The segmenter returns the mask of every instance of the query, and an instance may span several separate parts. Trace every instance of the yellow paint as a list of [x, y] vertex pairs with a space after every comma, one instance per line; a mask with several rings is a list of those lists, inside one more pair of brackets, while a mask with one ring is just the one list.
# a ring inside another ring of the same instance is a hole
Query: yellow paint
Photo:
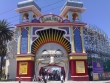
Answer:
[[70, 76], [73, 77], [88, 77], [88, 75], [84, 75], [82, 76]]
[[28, 62], [20, 62], [19, 65], [19, 75], [22, 75], [27, 74], [28, 68]]
[[[64, 46], [67, 51], [70, 52], [70, 47], [68, 43], [69, 42], [65, 42], [67, 41], [61, 36], [62, 34], [61, 33], [57, 34], [59, 33], [55, 30], [54, 34], [52, 34], [54, 33], [50, 34], [50, 29], [48, 34], [46, 30], [46, 34], [43, 36], [42, 32], [41, 35], [35, 42], [34, 40], [34, 45], [32, 49], [32, 51], [35, 51], [33, 53], [37, 50], [39, 46], [45, 43], [50, 42], [53, 40], [53, 42], [57, 42]], [[53, 30], [52, 31], [53, 33]]]
[[79, 59], [87, 59], [87, 56], [70, 56], [70, 60]]
[[80, 29], [81, 31], [81, 35], [82, 45], [83, 53], [87, 53], [85, 51], [84, 42], [83, 31], [83, 27], [81, 25]]
[[45, 39], [41, 32], [40, 32], [42, 40], [43, 42]]
[[72, 43], [72, 52], [75, 53], [76, 53], [75, 50], [74, 39], [73, 27], [72, 25], [70, 29], [70, 30], [72, 34], [71, 33], [72, 37], [71, 35]]
[[27, 57], [17, 57], [16, 60], [19, 61], [25, 61], [30, 60], [34, 61], [34, 57], [29, 56]]
[[32, 53], [30, 51], [30, 39], [31, 41], [30, 36], [30, 28], [32, 27], [29, 27], [28, 36], [28, 53]]
[[76, 61], [76, 73], [85, 73], [85, 66], [84, 61]]
[[18, 50], [17, 54], [20, 54], [20, 50], [21, 44], [21, 28], [19, 28], [19, 32], [18, 43]]

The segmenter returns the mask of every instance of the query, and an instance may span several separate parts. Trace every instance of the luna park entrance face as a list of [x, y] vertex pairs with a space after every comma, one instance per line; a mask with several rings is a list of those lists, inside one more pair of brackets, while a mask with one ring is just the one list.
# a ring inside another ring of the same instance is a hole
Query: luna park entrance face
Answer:
[[35, 66], [35, 75], [37, 76], [42, 75], [49, 74], [51, 78], [49, 79], [52, 80], [59, 80], [59, 76], [62, 74], [64, 77], [66, 81], [68, 77], [69, 65], [68, 56], [67, 52], [60, 44], [54, 43], [47, 43], [45, 44], [38, 49], [36, 53]]
[[55, 81], [60, 81], [60, 79], [61, 81], [60, 76], [63, 75], [65, 80], [65, 72], [64, 67], [62, 67], [54, 65], [55, 66], [47, 66], [41, 67], [40, 72], [39, 70], [39, 75], [42, 76], [48, 76], [48, 80]]

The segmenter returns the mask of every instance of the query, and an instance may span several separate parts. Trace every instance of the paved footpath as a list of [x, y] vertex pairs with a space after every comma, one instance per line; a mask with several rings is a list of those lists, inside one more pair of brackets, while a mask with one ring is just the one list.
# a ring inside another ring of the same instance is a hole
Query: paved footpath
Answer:
[[[110, 79], [109, 81], [67, 81], [63, 83], [110, 83]], [[20, 83], [17, 81], [8, 81], [6, 82], [0, 82], [1, 83]], [[42, 83], [40, 82], [30, 82], [24, 81], [26, 82], [22, 81], [20, 82], [23, 83]], [[46, 82], [49, 83], [62, 83], [59, 81], [49, 81], [51, 82]]]

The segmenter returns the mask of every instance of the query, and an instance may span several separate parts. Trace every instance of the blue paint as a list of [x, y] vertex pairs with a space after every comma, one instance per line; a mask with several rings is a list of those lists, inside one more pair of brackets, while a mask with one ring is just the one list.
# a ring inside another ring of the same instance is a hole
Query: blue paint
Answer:
[[82, 20], [81, 13], [78, 13], [80, 23], [81, 21], [82, 23]]
[[25, 29], [24, 29], [21, 34], [22, 35], [21, 42], [21, 53], [27, 53], [28, 49], [27, 51], [28, 47], [28, 31]]
[[33, 16], [33, 12], [31, 11], [29, 11], [29, 22], [32, 22]]
[[20, 13], [19, 19], [19, 23], [22, 23], [22, 13]]
[[75, 29], [74, 32], [74, 38], [75, 48], [76, 52], [82, 52], [82, 43], [80, 33], [81, 32], [77, 29]]
[[69, 28], [67, 27], [60, 27], [60, 29], [62, 29], [66, 30], [67, 34], [69, 34]]
[[68, 12], [68, 21], [69, 19], [71, 23], [72, 21], [72, 12]]

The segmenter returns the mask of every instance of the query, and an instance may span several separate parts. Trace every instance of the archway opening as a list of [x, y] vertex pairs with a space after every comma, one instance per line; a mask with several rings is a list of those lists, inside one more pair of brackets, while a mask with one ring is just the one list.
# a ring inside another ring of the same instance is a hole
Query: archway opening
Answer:
[[36, 76], [43, 75], [41, 76], [48, 75], [50, 76], [50, 80], [58, 80], [56, 81], [60, 80], [59, 76], [63, 75], [66, 80], [68, 77], [69, 66], [68, 53], [65, 49], [65, 48], [60, 45], [61, 44], [53, 43], [47, 43], [43, 45], [37, 50], [35, 58], [36, 58], [35, 61], [35, 70]]
[[40, 72], [39, 70], [39, 75], [43, 75], [43, 76], [47, 75], [48, 76], [48, 80], [51, 81], [60, 81], [62, 79], [60, 78], [62, 74], [64, 77], [64, 81], [65, 79], [65, 72], [64, 67], [59, 66], [55, 65], [49, 65], [47, 66], [41, 67]]

